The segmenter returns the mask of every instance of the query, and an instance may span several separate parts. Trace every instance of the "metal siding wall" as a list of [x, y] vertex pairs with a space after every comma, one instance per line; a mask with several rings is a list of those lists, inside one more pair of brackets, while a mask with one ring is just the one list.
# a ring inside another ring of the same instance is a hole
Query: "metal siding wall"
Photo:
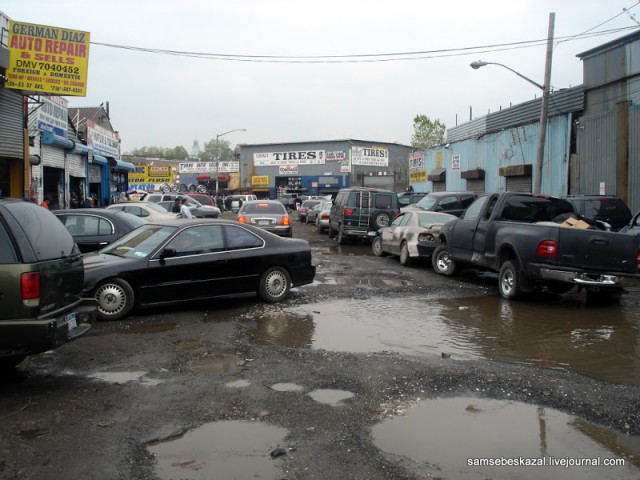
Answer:
[[0, 156], [16, 158], [23, 158], [23, 98], [21, 94], [5, 88], [0, 88]]
[[[630, 108], [629, 117], [629, 156], [630, 160], [629, 169], [629, 206], [634, 214], [640, 210], [640, 98], [638, 95], [640, 92], [640, 78], [637, 77], [629, 81], [629, 88], [630, 96], [634, 99]], [[640, 55], [636, 67], [640, 68]]]

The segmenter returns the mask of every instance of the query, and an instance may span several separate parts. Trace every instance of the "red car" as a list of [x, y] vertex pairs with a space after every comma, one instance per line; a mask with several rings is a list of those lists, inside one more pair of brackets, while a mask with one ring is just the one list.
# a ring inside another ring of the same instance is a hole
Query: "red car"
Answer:
[[186, 193], [185, 195], [193, 198], [203, 205], [207, 205], [217, 207], [216, 203], [214, 198], [209, 195], [200, 193]]

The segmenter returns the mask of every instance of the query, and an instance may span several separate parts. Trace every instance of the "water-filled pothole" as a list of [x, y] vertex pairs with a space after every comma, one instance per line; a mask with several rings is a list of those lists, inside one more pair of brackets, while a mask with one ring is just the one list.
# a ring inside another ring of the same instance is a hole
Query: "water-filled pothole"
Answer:
[[[623, 480], [640, 478], [640, 438], [630, 437], [549, 408], [516, 402], [474, 398], [444, 398], [419, 402], [408, 410], [408, 415], [389, 418], [372, 428], [375, 443], [380, 449], [406, 462], [407, 468], [418, 470], [423, 474], [446, 478], [467, 479], [487, 478], [502, 479], [610, 479]], [[624, 463], [620, 465], [604, 466], [605, 462]]]
[[218, 479], [249, 479], [253, 478], [274, 479], [281, 473], [280, 462], [271, 458], [270, 453], [280, 446], [288, 432], [286, 429], [258, 422], [232, 421], [222, 421], [205, 425], [188, 432], [179, 438], [149, 446], [149, 450], [157, 459], [156, 473], [160, 479], [203, 480]]
[[311, 398], [317, 402], [334, 406], [339, 406], [344, 405], [343, 401], [354, 397], [353, 393], [348, 391], [336, 389], [318, 389], [313, 391], [308, 394]]
[[103, 371], [90, 374], [89, 377], [109, 383], [118, 384], [124, 384], [128, 382], [137, 382], [146, 386], [153, 386], [161, 383], [161, 380], [148, 378], [146, 376], [149, 372], [140, 370], [134, 367], [114, 367]]
[[204, 355], [193, 359], [190, 364], [191, 370], [200, 373], [226, 374], [232, 371], [236, 367], [237, 361], [236, 357], [231, 355], [217, 354], [212, 355]]
[[284, 392], [300, 392], [304, 391], [304, 387], [300, 385], [293, 383], [278, 383], [271, 385], [271, 389], [275, 391]]

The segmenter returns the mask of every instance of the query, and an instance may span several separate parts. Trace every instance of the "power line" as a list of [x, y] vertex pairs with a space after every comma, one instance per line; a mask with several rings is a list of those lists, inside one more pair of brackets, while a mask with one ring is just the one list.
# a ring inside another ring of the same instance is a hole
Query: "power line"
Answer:
[[[384, 53], [353, 54], [335, 55], [306, 55], [300, 56], [231, 54], [181, 51], [129, 46], [98, 42], [91, 42], [93, 45], [146, 53], [213, 60], [264, 63], [361, 63], [420, 60], [450, 57], [534, 47], [546, 44], [547, 39], [541, 39], [507, 43], [445, 49]], [[591, 32], [592, 28], [580, 34], [558, 38], [557, 43], [619, 33], [630, 30], [638, 29], [637, 25], [596, 32]]]

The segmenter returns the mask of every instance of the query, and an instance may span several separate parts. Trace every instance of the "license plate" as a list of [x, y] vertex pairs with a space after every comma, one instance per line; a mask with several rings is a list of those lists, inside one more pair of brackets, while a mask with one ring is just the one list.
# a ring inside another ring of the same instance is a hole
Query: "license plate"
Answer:
[[368, 233], [367, 231], [367, 235], [371, 237], [371, 236], [373, 237], [377, 236], [377, 232], [373, 231], [369, 231]]
[[67, 323], [69, 331], [74, 329], [77, 328], [76, 314], [74, 313], [67, 315], [65, 318], [65, 322]]
[[258, 223], [258, 225], [269, 225], [269, 221], [267, 220], [259, 220]]

